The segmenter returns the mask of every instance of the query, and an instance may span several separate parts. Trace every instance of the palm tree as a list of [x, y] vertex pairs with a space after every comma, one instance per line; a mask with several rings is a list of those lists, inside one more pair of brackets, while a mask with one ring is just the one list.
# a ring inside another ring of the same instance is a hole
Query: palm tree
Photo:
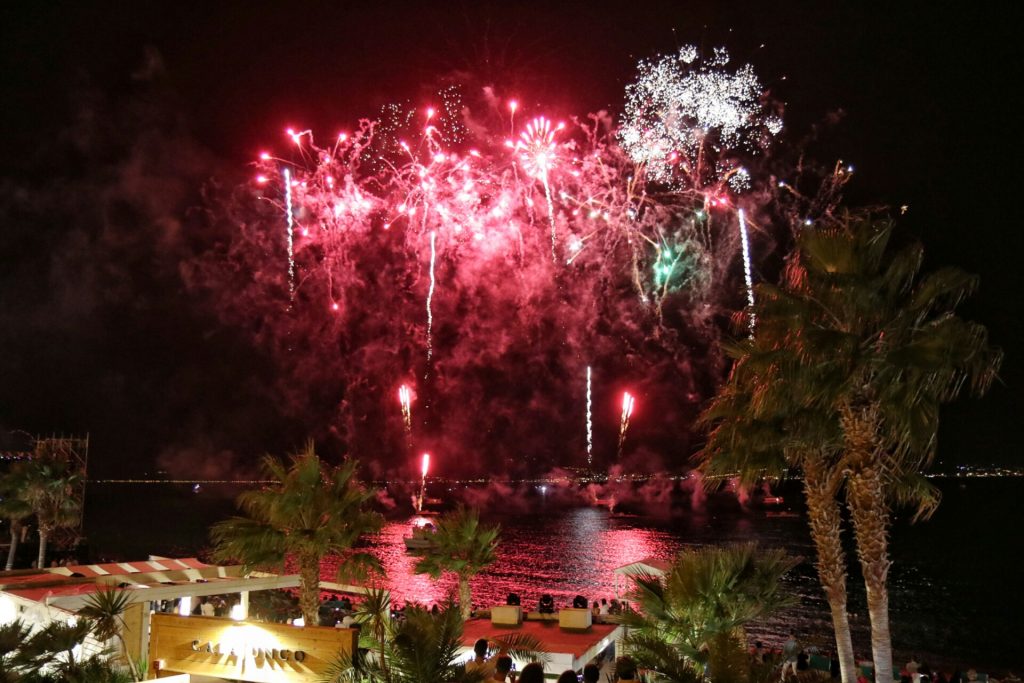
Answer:
[[120, 645], [123, 656], [128, 665], [133, 681], [140, 681], [140, 676], [135, 663], [131, 657], [124, 639], [123, 632], [125, 625], [123, 616], [130, 603], [130, 597], [128, 593], [111, 586], [89, 596], [84, 606], [78, 611], [78, 615], [89, 620], [92, 625], [92, 631], [96, 638], [102, 642], [106, 642], [116, 639]]
[[457, 574], [459, 585], [459, 602], [463, 619], [469, 619], [472, 611], [472, 600], [470, 579], [495, 561], [500, 527], [481, 525], [478, 513], [461, 505], [438, 519], [432, 546], [425, 550], [415, 566], [416, 573], [425, 573], [436, 579], [446, 570]]
[[919, 278], [924, 252], [918, 244], [891, 250], [892, 222], [848, 214], [819, 229], [804, 231], [779, 287], [760, 285], [756, 331], [793, 362], [782, 363], [758, 380], [753, 403], [760, 393], [790, 392], [789, 406], [838, 424], [842, 436], [840, 457], [825, 470], [843, 476], [847, 504], [850, 509], [871, 619], [873, 656], [877, 680], [892, 680], [892, 656], [888, 612], [888, 535], [893, 505], [908, 502], [917, 505], [917, 517], [928, 516], [938, 502], [937, 492], [917, 476], [934, 457], [940, 405], [957, 397], [967, 384], [979, 395], [988, 389], [1001, 363], [1001, 353], [989, 346], [985, 327], [958, 318], [955, 307], [977, 287], [977, 279], [955, 268], [944, 268]]
[[25, 489], [25, 463], [18, 463], [14, 464], [0, 479], [0, 516], [9, 523], [10, 543], [5, 569], [9, 571], [13, 568], [16, 557], [18, 545], [24, 525], [24, 521], [32, 515], [32, 510], [25, 500], [22, 494]]
[[94, 626], [87, 620], [83, 619], [73, 623], [54, 621], [36, 631], [22, 642], [11, 659], [18, 663], [12, 680], [25, 683], [123, 683], [129, 679], [112, 667], [105, 656], [95, 655], [82, 659], [74, 652], [82, 645]]
[[707, 662], [716, 681], [745, 681], [747, 676], [743, 629], [748, 624], [791, 604], [791, 599], [780, 591], [780, 578], [797, 563], [780, 550], [758, 551], [754, 543], [684, 551], [677, 555], [665, 576], [633, 575], [634, 588], [627, 597], [640, 609], [627, 608], [617, 619], [628, 628], [625, 647], [639, 665], [667, 680], [688, 683], [700, 675], [698, 668]]
[[21, 648], [31, 635], [32, 627], [17, 619], [5, 624], [0, 624], [0, 683], [13, 683], [21, 679], [21, 673], [29, 663], [29, 659]]
[[[360, 633], [360, 648], [370, 654], [362, 657], [350, 653], [341, 656], [330, 666], [322, 679], [326, 683], [358, 682], [373, 683], [479, 683], [489, 679], [492, 672], [485, 667], [468, 666], [459, 655], [463, 645], [464, 620], [459, 609], [450, 599], [436, 615], [420, 607], [407, 607], [403, 619], [394, 621], [388, 617], [390, 604], [385, 591], [370, 594], [357, 614], [357, 619], [367, 626]], [[535, 637], [518, 632], [492, 640], [492, 647], [518, 659], [545, 660], [546, 656], [540, 643]]]
[[33, 629], [19, 619], [8, 624], [0, 625], [0, 683], [127, 683], [130, 679], [114, 668], [104, 655], [94, 655], [84, 659], [75, 658], [75, 649], [82, 645], [92, 625], [84, 620], [74, 624], [59, 622], [53, 622], [33, 633]]
[[719, 487], [726, 477], [738, 476], [740, 486], [749, 487], [767, 478], [780, 478], [801, 470], [811, 536], [816, 548], [818, 577], [830, 607], [842, 683], [855, 683], [857, 672], [847, 609], [846, 559], [841, 536], [841, 507], [838, 495], [843, 483], [843, 472], [837, 466], [842, 439], [838, 424], [800, 406], [794, 386], [773, 376], [778, 373], [791, 378], [794, 373], [783, 370], [799, 364], [799, 359], [777, 347], [768, 330], [758, 332], [756, 338], [728, 347], [737, 361], [728, 380], [701, 416], [701, 423], [713, 425], [707, 444], [698, 457], [700, 469], [711, 487]]
[[244, 492], [238, 497], [238, 506], [247, 516], [236, 516], [215, 525], [211, 533], [216, 546], [214, 554], [218, 560], [240, 559], [246, 569], [282, 569], [288, 557], [294, 557], [298, 563], [300, 579], [300, 606], [305, 624], [314, 625], [318, 622], [320, 567], [325, 556], [337, 556], [340, 560], [338, 580], [352, 578], [380, 565], [371, 554], [350, 552], [361, 536], [380, 530], [381, 516], [366, 507], [376, 493], [356, 481], [357, 462], [349, 459], [339, 467], [332, 467], [321, 461], [310, 442], [303, 451], [292, 456], [288, 466], [270, 455], [263, 459], [264, 475], [276, 483], [262, 489]]
[[81, 520], [81, 500], [79, 492], [83, 477], [80, 469], [64, 454], [38, 448], [32, 458], [25, 463], [23, 486], [20, 497], [32, 511], [38, 525], [39, 541], [37, 567], [44, 569], [48, 542], [55, 531], [76, 526]]

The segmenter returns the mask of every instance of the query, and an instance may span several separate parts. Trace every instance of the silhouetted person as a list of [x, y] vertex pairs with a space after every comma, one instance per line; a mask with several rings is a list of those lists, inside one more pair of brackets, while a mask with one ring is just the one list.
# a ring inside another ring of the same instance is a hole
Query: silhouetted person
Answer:
[[474, 656], [475, 654], [474, 662], [477, 666], [482, 665], [486, 662], [488, 649], [488, 641], [484, 638], [479, 638], [474, 645]]
[[511, 672], [513, 664], [512, 658], [506, 655], [501, 655], [495, 659], [495, 672], [493, 676], [493, 681], [498, 681], [502, 683], [506, 683]]
[[588, 602], [586, 598], [581, 595], [577, 595], [573, 600], [572, 604], [573, 608], [582, 609], [586, 609], [588, 606]]
[[600, 679], [600, 667], [595, 664], [587, 664], [583, 670], [583, 683], [598, 683]]
[[539, 599], [538, 610], [541, 614], [553, 614], [555, 611], [555, 605], [553, 597], [549, 594], [545, 594]]
[[578, 680], [576, 672], [572, 670], [565, 670], [559, 677], [557, 680], [557, 683], [578, 683]]
[[541, 664], [534, 662], [525, 666], [519, 676], [518, 683], [544, 683], [544, 669]]
[[637, 668], [633, 659], [627, 656], [622, 656], [616, 660], [615, 669], [616, 680], [625, 682], [637, 680]]
[[507, 597], [507, 601], [506, 604], [512, 606], [519, 606], [521, 603], [519, 595], [513, 592], [510, 592]]

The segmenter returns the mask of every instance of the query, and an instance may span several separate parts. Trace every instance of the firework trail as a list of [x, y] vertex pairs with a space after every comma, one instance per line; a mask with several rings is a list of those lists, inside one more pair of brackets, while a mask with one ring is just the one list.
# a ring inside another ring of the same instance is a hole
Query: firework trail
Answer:
[[588, 365], [586, 375], [586, 428], [587, 450], [587, 460], [588, 468], [592, 466], [593, 443], [592, 420], [592, 369]]
[[633, 412], [635, 403], [635, 398], [628, 391], [623, 394], [622, 410], [620, 422], [620, 428], [618, 444], [618, 457], [621, 459], [623, 447], [631, 416]]
[[429, 365], [432, 357], [432, 326], [433, 322], [432, 305], [432, 301], [436, 283], [435, 276], [436, 250], [436, 231], [431, 231], [430, 236], [430, 280], [428, 292], [426, 300], [427, 326], [427, 343], [426, 356]]
[[408, 446], [411, 452], [412, 446], [412, 427], [411, 404], [411, 391], [409, 387], [403, 384], [399, 389], [399, 399], [401, 407]]
[[295, 289], [294, 235], [294, 222], [292, 200], [292, 186], [290, 170], [287, 167], [283, 169], [283, 174], [285, 194], [285, 203], [287, 227], [287, 242], [288, 270], [290, 301], [294, 301]]
[[422, 512], [425, 496], [426, 477], [429, 469], [430, 455], [429, 453], [424, 453], [422, 457], [421, 474], [421, 486], [418, 498], [417, 499], [417, 512]]
[[753, 335], [756, 322], [754, 310], [755, 305], [752, 281], [752, 275], [749, 246], [749, 241], [744, 209], [740, 208], [738, 211], [738, 215], [744, 267], [744, 274], [747, 293], [748, 308], [749, 314], [748, 323], [751, 335]]

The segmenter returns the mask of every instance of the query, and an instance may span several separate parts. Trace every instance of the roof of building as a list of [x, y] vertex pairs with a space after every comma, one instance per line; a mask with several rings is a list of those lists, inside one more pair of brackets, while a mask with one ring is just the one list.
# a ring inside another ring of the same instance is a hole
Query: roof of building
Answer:
[[205, 569], [213, 566], [202, 562], [195, 558], [184, 558], [178, 559], [158, 557], [152, 557], [148, 560], [139, 562], [110, 563], [56, 567], [48, 568], [46, 572], [68, 576], [80, 575], [88, 577], [172, 571], [181, 571], [191, 569]]
[[195, 596], [235, 593], [243, 591], [293, 587], [299, 584], [297, 575], [278, 575], [256, 572], [243, 574], [241, 565], [223, 566], [205, 564], [195, 558], [172, 558], [152, 557], [146, 561], [78, 565], [26, 571], [0, 572], [0, 592], [23, 599], [72, 610], [80, 608], [88, 596], [113, 586], [131, 593], [131, 602], [172, 599], [186, 595]]

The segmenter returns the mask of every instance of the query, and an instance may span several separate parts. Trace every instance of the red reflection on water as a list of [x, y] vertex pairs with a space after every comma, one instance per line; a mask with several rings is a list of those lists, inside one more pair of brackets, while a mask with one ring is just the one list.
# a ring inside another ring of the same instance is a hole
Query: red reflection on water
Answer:
[[[551, 593], [559, 606], [569, 604], [575, 595], [581, 594], [591, 599], [615, 596], [614, 568], [648, 557], [670, 558], [679, 548], [679, 542], [665, 531], [638, 526], [642, 520], [612, 516], [605, 509], [581, 508], [554, 516], [520, 517], [503, 521], [501, 540], [496, 563], [472, 581], [474, 601], [478, 606], [504, 604], [507, 594], [513, 591], [521, 596], [524, 607], [533, 608], [543, 593]], [[416, 518], [388, 523], [377, 537], [372, 540], [373, 551], [382, 562], [395, 603], [413, 601], [428, 605], [444, 600], [447, 595], [456, 591], [457, 584], [453, 575], [447, 575], [436, 581], [427, 576], [414, 574], [415, 557], [406, 551], [402, 538], [410, 533]]]

